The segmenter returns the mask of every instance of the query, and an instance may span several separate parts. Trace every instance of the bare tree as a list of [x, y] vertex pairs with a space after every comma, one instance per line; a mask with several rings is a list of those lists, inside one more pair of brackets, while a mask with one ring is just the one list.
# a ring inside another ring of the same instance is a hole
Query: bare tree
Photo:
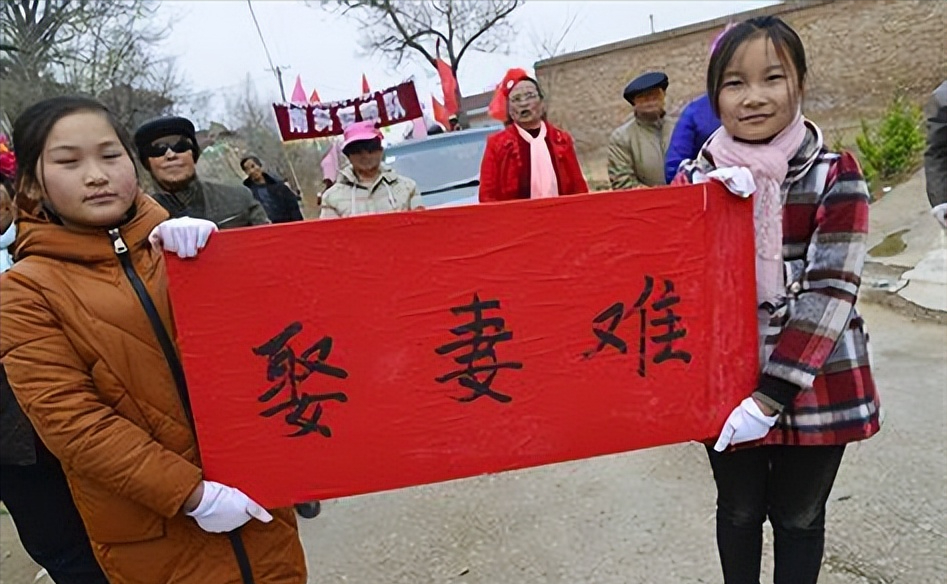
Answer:
[[[442, 57], [450, 66], [456, 79], [463, 57], [471, 50], [486, 52], [506, 52], [514, 31], [508, 17], [522, 4], [524, 0], [430, 0], [422, 2], [407, 0], [322, 0], [322, 6], [333, 6], [336, 11], [357, 21], [363, 28], [362, 47], [367, 54], [383, 54], [395, 68], [408, 59], [418, 59], [436, 69], [436, 46], [439, 41], [443, 49]], [[457, 113], [461, 125], [466, 126], [466, 114], [462, 109]], [[462, 94], [458, 83], [455, 96], [459, 105]]]
[[13, 118], [32, 102], [45, 97], [69, 93], [82, 93], [97, 97], [113, 110], [126, 127], [132, 129], [144, 119], [167, 112], [179, 97], [182, 84], [174, 60], [159, 56], [154, 48], [170, 32], [169, 23], [160, 23], [157, 18], [158, 3], [153, 0], [134, 0], [119, 2], [103, 0], [3, 0], [0, 30], [3, 39], [0, 54], [0, 94], [5, 112]]
[[60, 62], [64, 55], [62, 45], [71, 41], [84, 30], [86, 21], [101, 16], [105, 3], [96, 3], [90, 0], [53, 0], [42, 2], [38, 0], [5, 0], [2, 4], [0, 23], [0, 33], [3, 39], [3, 49], [0, 69], [4, 74], [17, 78], [36, 80], [43, 74], [51, 63]]
[[576, 23], [578, 14], [572, 14], [570, 17], [567, 12], [567, 19], [560, 28], [542, 33], [538, 32], [535, 28], [531, 28], [529, 36], [533, 51], [537, 55], [540, 60], [553, 58], [574, 50], [576, 44], [567, 45], [566, 40]]

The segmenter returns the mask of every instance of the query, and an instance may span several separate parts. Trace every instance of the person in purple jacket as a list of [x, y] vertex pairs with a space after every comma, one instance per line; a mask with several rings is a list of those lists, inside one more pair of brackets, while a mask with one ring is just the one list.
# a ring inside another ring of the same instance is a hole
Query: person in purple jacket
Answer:
[[[669, 185], [676, 175], [681, 162], [685, 160], [696, 159], [702, 146], [714, 131], [720, 127], [721, 122], [714, 112], [706, 92], [686, 105], [680, 118], [674, 127], [667, 152], [665, 156], [665, 174]], [[735, 23], [730, 23], [713, 39], [708, 52], [712, 56], [720, 40], [726, 32], [733, 27]]]

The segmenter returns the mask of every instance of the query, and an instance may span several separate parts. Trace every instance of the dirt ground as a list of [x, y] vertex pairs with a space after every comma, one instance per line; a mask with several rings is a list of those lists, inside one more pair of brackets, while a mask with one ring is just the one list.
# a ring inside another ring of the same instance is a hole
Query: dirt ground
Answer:
[[[433, 583], [496, 584], [565, 583], [638, 584], [721, 583], [714, 541], [714, 486], [703, 448], [695, 443], [672, 446], [392, 492], [324, 502], [322, 516], [300, 523], [311, 570], [310, 583], [405, 584]], [[829, 504], [827, 545], [821, 584], [943, 584], [947, 577], [947, 325], [913, 319], [887, 307], [869, 304], [861, 307], [872, 334], [876, 375], [886, 415], [882, 432], [869, 441], [849, 446]], [[38, 571], [22, 550], [8, 516], [0, 516], [0, 584], [29, 584]], [[769, 549], [764, 560], [764, 582], [771, 581], [772, 555]]]

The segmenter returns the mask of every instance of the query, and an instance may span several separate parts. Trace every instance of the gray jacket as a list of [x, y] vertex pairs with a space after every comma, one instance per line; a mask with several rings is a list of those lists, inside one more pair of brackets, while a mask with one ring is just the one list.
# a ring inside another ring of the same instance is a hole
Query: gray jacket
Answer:
[[925, 108], [925, 116], [927, 120], [927, 148], [924, 161], [928, 199], [933, 207], [947, 202], [947, 81], [943, 81], [935, 90]]
[[152, 196], [172, 217], [181, 217], [185, 216], [210, 220], [214, 222], [220, 229], [224, 229], [269, 224], [270, 222], [263, 208], [247, 188], [202, 181], [196, 178], [184, 189], [175, 193], [158, 192]]

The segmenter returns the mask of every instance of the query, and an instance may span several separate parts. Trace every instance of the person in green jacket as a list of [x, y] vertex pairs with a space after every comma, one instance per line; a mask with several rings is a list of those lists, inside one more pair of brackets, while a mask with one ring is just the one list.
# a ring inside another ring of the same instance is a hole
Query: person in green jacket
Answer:
[[196, 165], [200, 152], [193, 123], [186, 118], [170, 116], [153, 119], [143, 124], [136, 130], [134, 138], [140, 161], [161, 190], [151, 196], [174, 218], [185, 216], [213, 221], [221, 229], [270, 224], [264, 209], [247, 188], [226, 185], [199, 180], [196, 173]]
[[665, 93], [668, 86], [668, 76], [660, 72], [648, 72], [634, 79], [625, 89], [623, 96], [634, 108], [634, 115], [611, 133], [608, 148], [608, 173], [610, 185], [613, 190], [625, 189], [643, 186], [667, 185], [664, 170], [665, 158], [670, 140], [671, 124], [665, 123]]

